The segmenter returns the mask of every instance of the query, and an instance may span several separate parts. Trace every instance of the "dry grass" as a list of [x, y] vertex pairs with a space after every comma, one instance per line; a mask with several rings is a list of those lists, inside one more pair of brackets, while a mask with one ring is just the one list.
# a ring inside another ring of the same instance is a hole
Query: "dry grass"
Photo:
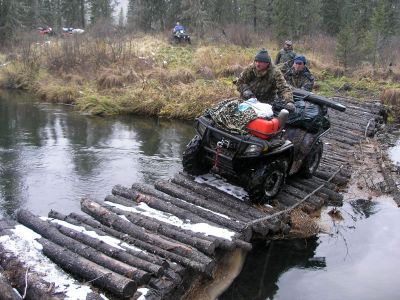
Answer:
[[124, 77], [118, 74], [116, 74], [111, 70], [105, 70], [100, 74], [98, 79], [97, 80], [97, 86], [101, 89], [108, 89], [116, 87], [121, 88], [124, 86]]
[[[233, 77], [239, 76], [243, 69], [253, 61], [254, 56], [261, 47], [266, 47], [273, 60], [281, 46], [272, 41], [268, 33], [253, 38], [253, 47], [239, 47], [226, 40], [219, 44], [205, 43], [183, 47], [170, 45], [163, 35], [118, 39], [90, 37], [45, 43], [29, 47], [25, 46], [14, 63], [0, 69], [0, 86], [32, 90], [48, 101], [53, 101], [78, 104], [79, 109], [89, 113], [99, 114], [132, 113], [164, 116], [170, 118], [192, 119], [202, 113], [204, 109], [225, 98], [237, 96], [236, 88], [231, 84]], [[352, 88], [347, 94], [354, 97], [353, 91], [360, 92], [364, 96], [386, 88], [399, 88], [400, 72], [396, 71], [395, 66], [381, 70], [373, 69], [367, 64], [360, 67], [358, 71], [344, 76], [345, 72], [336, 62], [333, 56], [334, 40], [323, 36], [317, 36], [310, 38], [306, 37], [299, 41], [294, 41], [295, 51], [306, 55], [311, 70], [315, 76], [318, 93], [328, 96], [334, 95], [347, 82]], [[32, 70], [27, 67], [32, 63], [36, 64]], [[35, 61], [38, 56], [40, 61]]]
[[147, 76], [147, 80], [157, 80], [160, 84], [165, 85], [172, 85], [181, 83], [185, 83], [186, 84], [195, 81], [195, 77], [193, 72], [191, 69], [185, 68], [181, 68], [169, 71], [165, 69], [161, 68], [157, 68], [151, 71], [150, 71], [148, 75]]
[[304, 238], [312, 236], [318, 234], [320, 230], [319, 226], [312, 217], [301, 209], [297, 208], [297, 209], [293, 210], [290, 215], [291, 219], [292, 227], [290, 232], [289, 235], [300, 238]]
[[380, 99], [382, 103], [387, 104], [394, 106], [398, 106], [400, 110], [400, 89], [387, 89], [383, 90], [380, 96]]

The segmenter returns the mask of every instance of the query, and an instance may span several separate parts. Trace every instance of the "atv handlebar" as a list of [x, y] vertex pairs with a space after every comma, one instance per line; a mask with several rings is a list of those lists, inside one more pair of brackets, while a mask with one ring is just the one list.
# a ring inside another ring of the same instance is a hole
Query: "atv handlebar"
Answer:
[[339, 103], [333, 101], [325, 97], [321, 96], [319, 96], [311, 92], [304, 90], [296, 88], [294, 88], [293, 91], [293, 95], [299, 97], [303, 98], [303, 99], [316, 104], [324, 105], [330, 108], [343, 112], [347, 109], [345, 106]]

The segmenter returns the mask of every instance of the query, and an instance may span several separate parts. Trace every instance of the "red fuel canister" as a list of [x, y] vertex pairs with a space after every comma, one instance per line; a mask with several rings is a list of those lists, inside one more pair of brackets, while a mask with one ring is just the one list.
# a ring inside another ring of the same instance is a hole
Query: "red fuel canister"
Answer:
[[279, 129], [279, 122], [277, 118], [274, 118], [270, 120], [266, 120], [261, 118], [257, 118], [249, 122], [246, 127], [250, 134], [265, 139], [269, 137], [272, 134], [276, 133]]

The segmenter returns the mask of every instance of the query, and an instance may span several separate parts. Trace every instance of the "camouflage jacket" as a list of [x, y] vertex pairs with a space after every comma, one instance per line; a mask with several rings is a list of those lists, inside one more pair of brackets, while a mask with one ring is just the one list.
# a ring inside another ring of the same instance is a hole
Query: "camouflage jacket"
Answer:
[[311, 73], [307, 67], [305, 67], [303, 71], [299, 72], [296, 72], [293, 67], [286, 72], [284, 76], [288, 84], [296, 88], [298, 88], [303, 89], [308, 91], [312, 91], [314, 84], [314, 80], [315, 80]]
[[285, 64], [285, 63], [290, 67], [293, 65], [294, 57], [295, 59], [296, 53], [292, 51], [294, 50], [289, 50], [287, 51], [283, 49], [281, 49], [278, 53], [275, 60], [275, 65], [281, 64]]
[[251, 108], [246, 109], [243, 111], [239, 110], [239, 105], [244, 101], [241, 99], [227, 99], [218, 103], [214, 106], [205, 110], [205, 114], [209, 114], [218, 127], [225, 129], [232, 133], [239, 134], [247, 134], [246, 128], [247, 124], [254, 119], [258, 118], [257, 113]]
[[281, 72], [271, 64], [266, 71], [262, 73], [260, 73], [256, 70], [254, 65], [249, 65], [241, 74], [237, 81], [236, 80], [237, 90], [243, 95], [243, 91], [250, 90], [260, 102], [268, 103], [271, 104], [276, 98], [276, 96], [283, 99], [286, 102], [293, 102], [293, 95], [290, 88]]

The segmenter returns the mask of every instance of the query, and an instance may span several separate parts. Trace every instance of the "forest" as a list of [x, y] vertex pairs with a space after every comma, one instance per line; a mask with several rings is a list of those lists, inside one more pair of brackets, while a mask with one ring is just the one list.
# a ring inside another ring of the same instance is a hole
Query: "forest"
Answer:
[[[69, 27], [86, 28], [100, 21], [103, 22], [116, 16], [116, 22], [128, 32], [162, 32], [170, 29], [178, 20], [201, 38], [234, 31], [238, 34], [244, 31], [271, 35], [279, 41], [290, 39], [296, 40], [320, 34], [335, 38], [337, 42], [335, 53], [340, 63], [347, 67], [355, 66], [364, 61], [383, 65], [394, 64], [399, 46], [400, 2], [396, 0], [202, 0], [130, 0], [126, 10], [114, 11], [119, 3], [115, 0], [0, 0], [0, 41], [2, 45], [16, 38], [16, 34], [21, 31], [28, 31], [39, 26], [50, 26], [54, 28]], [[250, 42], [239, 38], [240, 42], [245, 44]]]

